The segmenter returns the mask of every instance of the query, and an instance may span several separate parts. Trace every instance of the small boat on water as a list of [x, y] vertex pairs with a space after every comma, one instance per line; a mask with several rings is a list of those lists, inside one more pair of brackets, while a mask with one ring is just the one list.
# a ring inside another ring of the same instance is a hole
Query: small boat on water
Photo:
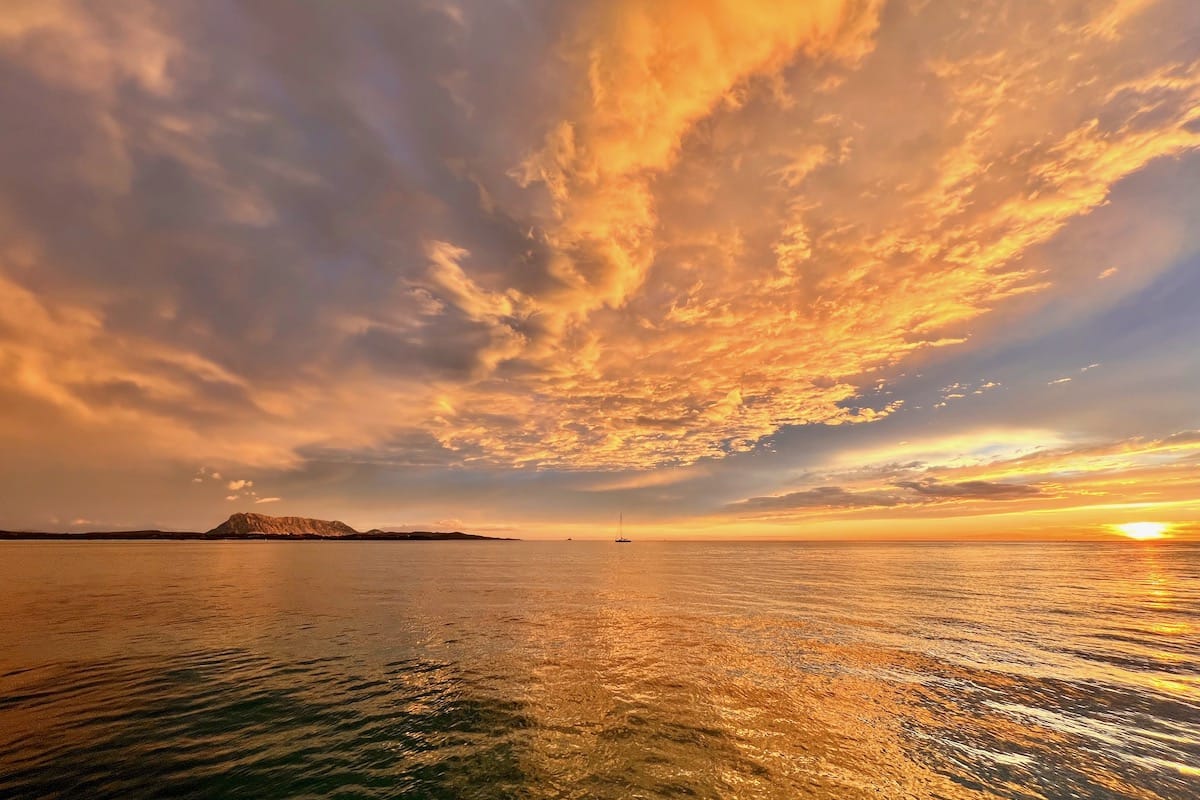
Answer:
[[628, 538], [624, 537], [623, 532], [623, 512], [619, 519], [619, 531], [618, 536], [615, 540], [616, 543], [629, 543], [632, 541]]

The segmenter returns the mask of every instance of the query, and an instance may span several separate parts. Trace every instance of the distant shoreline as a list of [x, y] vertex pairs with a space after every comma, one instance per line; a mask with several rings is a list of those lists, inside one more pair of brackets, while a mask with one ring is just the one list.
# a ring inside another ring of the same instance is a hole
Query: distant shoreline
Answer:
[[80, 533], [0, 531], [0, 541], [242, 541], [295, 541], [299, 540], [322, 541], [521, 541], [517, 538], [484, 536], [459, 532], [434, 532], [430, 531], [390, 532], [383, 531], [340, 535], [324, 535], [308, 533], [269, 533], [219, 534], [195, 532], [144, 530], [140, 531], [84, 532]]

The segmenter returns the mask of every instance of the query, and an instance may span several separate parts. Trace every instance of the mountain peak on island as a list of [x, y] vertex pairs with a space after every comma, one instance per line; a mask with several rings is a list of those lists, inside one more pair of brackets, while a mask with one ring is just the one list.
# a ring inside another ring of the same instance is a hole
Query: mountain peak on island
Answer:
[[491, 537], [461, 532], [413, 531], [408, 532], [374, 529], [361, 533], [343, 522], [289, 516], [277, 517], [254, 513], [240, 512], [233, 514], [223, 523], [204, 533], [194, 532], [153, 530], [56, 533], [0, 530], [0, 541], [13, 540], [149, 540], [160, 539], [193, 541], [216, 540], [265, 540], [312, 539], [354, 541], [449, 541], [470, 540], [493, 541], [516, 541], [515, 539]]
[[232, 514], [224, 523], [206, 533], [210, 536], [236, 536], [252, 534], [297, 535], [313, 535], [325, 537], [348, 536], [358, 534], [355, 529], [340, 521], [331, 521], [300, 517], [275, 517], [262, 514], [241, 512]]

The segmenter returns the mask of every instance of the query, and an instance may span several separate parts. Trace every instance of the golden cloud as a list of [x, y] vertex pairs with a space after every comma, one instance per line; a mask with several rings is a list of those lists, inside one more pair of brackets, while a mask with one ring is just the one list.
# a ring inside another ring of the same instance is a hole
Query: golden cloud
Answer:
[[[1200, 66], [1162, 62], [1154, 27], [1138, 26], [1147, 4], [1127, 1], [1091, 7], [1089, 25], [1063, 16], [1030, 29], [987, 4], [970, 14], [931, 3], [900, 9], [881, 27], [881, 1], [853, 0], [800, 3], [623, 1], [571, 7], [538, 65], [552, 65], [543, 94], [454, 131], [469, 156], [451, 156], [376, 116], [385, 110], [363, 87], [326, 86], [352, 120], [356, 155], [379, 149], [365, 182], [390, 187], [347, 216], [326, 197], [310, 201], [328, 249], [272, 250], [261, 243], [304, 234], [219, 146], [282, 150], [253, 161], [300, 198], [357, 169], [354, 163], [309, 164], [284, 123], [241, 126], [248, 109], [161, 112], [198, 50], [153, 4], [120, 6], [114, 37], [102, 37], [96, 15], [55, 3], [21, 3], [0, 22], [0, 46], [47, 84], [95, 104], [95, 124], [64, 185], [96, 191], [86, 221], [157, 265], [141, 277], [149, 285], [177, 266], [175, 245], [190, 258], [187, 279], [165, 288], [98, 280], [67, 292], [43, 274], [73, 276], [29, 229], [13, 197], [0, 206], [0, 229], [13, 233], [0, 256], [0, 373], [12, 391], [119, 445], [135, 434], [148, 450], [217, 463], [295, 465], [316, 448], [383, 450], [406, 437], [429, 436], [441, 462], [607, 470], [684, 465], [749, 449], [785, 425], [867, 423], [898, 411], [902, 399], [868, 403], [860, 397], [881, 371], [933, 348], [962, 345], [984, 327], [990, 312], [1019, 296], [1062, 291], [1070, 270], [1032, 259], [1036, 248], [1107, 201], [1114, 185], [1156, 161], [1200, 148]], [[179, 231], [146, 211], [149, 224], [121, 228], [139, 205], [137, 158], [147, 173], [178, 187], [150, 168], [166, 161], [215, 207], [213, 228], [197, 226], [201, 211], [185, 205]], [[238, 334], [223, 335], [219, 314], [191, 327], [176, 321], [179, 306], [222, 258], [225, 268], [206, 288], [208, 302], [236, 305]], [[495, 88], [478, 64], [452, 77], [454, 109]], [[295, 305], [258, 318], [260, 297], [284, 285], [251, 278], [277, 268]], [[114, 94], [130, 81], [154, 101], [127, 119]], [[269, 356], [299, 329], [313, 345], [276, 369]], [[114, 315], [146, 313], [152, 307], [156, 324], [124, 327]], [[469, 245], [458, 216], [493, 226]], [[446, 165], [454, 186], [437, 186], [433, 165]], [[0, 422], [14, 438], [28, 425]], [[54, 48], [21, 48], [38, 36]], [[134, 259], [123, 249], [105, 268]], [[376, 180], [376, 162], [395, 167]]]
[[904, 506], [909, 516], [966, 517], [1016, 513], [1025, 514], [1164, 508], [1200, 510], [1196, 499], [1200, 481], [1195, 467], [1200, 460], [1200, 432], [1184, 431], [1158, 440], [1132, 439], [1070, 446], [1059, 436], [1045, 437], [1058, 445], [1036, 446], [1039, 436], [1021, 432], [976, 430], [948, 437], [839, 458], [835, 463], [813, 470], [804, 483], [779, 494], [749, 498], [730, 504], [726, 510], [740, 517], [782, 520], [816, 517], [870, 517], [889, 513], [895, 506]]

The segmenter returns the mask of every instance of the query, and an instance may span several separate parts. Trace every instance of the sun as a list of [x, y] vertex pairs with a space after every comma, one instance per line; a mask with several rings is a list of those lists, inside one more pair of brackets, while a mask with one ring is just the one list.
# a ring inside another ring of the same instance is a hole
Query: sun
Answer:
[[1170, 525], [1162, 522], [1132, 522], [1110, 526], [1122, 535], [1131, 539], [1144, 541], [1165, 538]]

